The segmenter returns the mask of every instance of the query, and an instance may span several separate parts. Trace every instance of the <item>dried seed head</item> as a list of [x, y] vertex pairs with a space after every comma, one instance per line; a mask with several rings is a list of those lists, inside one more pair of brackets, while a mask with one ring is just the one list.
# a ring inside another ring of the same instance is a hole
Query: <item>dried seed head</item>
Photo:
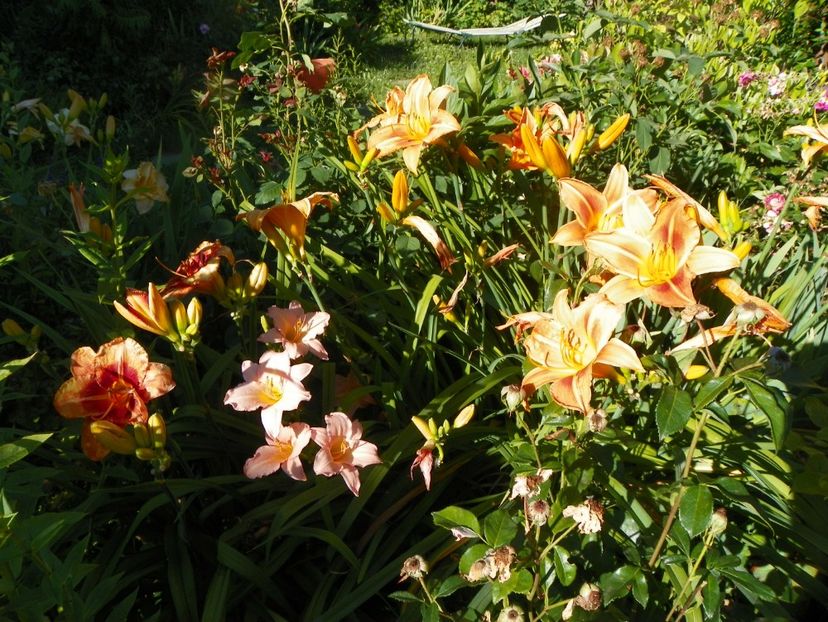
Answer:
[[423, 557], [419, 555], [415, 555], [408, 558], [403, 563], [400, 575], [401, 579], [409, 578], [410, 579], [419, 579], [423, 576], [428, 573], [428, 567], [427, 563]]

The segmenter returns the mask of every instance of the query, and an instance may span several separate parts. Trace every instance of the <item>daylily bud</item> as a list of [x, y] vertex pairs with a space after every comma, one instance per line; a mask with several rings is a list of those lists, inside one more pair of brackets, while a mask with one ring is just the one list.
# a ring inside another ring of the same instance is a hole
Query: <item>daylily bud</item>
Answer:
[[571, 172], [570, 164], [566, 153], [555, 138], [550, 137], [544, 140], [542, 146], [543, 156], [549, 169], [558, 178], [568, 177]]
[[90, 425], [90, 430], [95, 439], [102, 445], [114, 453], [125, 455], [130, 455], [136, 450], [136, 443], [134, 437], [122, 428], [111, 422], [106, 420], [93, 421]]
[[463, 142], [457, 149], [458, 154], [467, 164], [473, 168], [478, 169], [482, 167], [482, 163], [478, 156]]
[[709, 371], [710, 371], [708, 367], [704, 365], [691, 365], [684, 374], [684, 377], [688, 380], [694, 380], [699, 378], [705, 375]]
[[348, 147], [354, 162], [358, 164], [362, 163], [364, 156], [357, 142], [350, 134], [347, 138]]
[[108, 101], [108, 97], [107, 93], [103, 93], [100, 97], [97, 104], [99, 109], [101, 109], [105, 106]]
[[412, 416], [411, 420], [427, 441], [432, 441], [436, 440], [435, 434], [433, 434], [427, 422], [421, 418], [417, 416]]
[[392, 205], [395, 211], [401, 215], [405, 213], [408, 207], [409, 188], [406, 173], [401, 169], [396, 174], [393, 181], [392, 190]]
[[151, 448], [140, 447], [135, 450], [135, 454], [137, 458], [143, 461], [149, 461], [153, 460], [156, 456], [156, 451]]
[[250, 297], [254, 297], [261, 293], [267, 283], [268, 273], [267, 263], [263, 262], [256, 263], [248, 277], [246, 292]]
[[166, 424], [163, 418], [158, 412], [149, 417], [148, 424], [153, 447], [157, 449], [161, 449], [165, 447], [167, 438]]
[[367, 153], [362, 161], [360, 165], [360, 172], [364, 172], [375, 157], [380, 151], [376, 148], [371, 148]]
[[142, 290], [128, 289], [126, 297], [125, 305], [115, 300], [114, 305], [119, 314], [135, 326], [171, 340], [177, 340], [178, 335], [166, 303], [155, 286], [151, 282], [146, 293]]
[[133, 425], [133, 434], [136, 444], [140, 448], [148, 448], [152, 446], [152, 441], [149, 430], [146, 424], [142, 423], [137, 423]]
[[524, 149], [529, 157], [533, 165], [542, 170], [547, 170], [547, 164], [540, 146], [535, 136], [526, 124], [521, 124], [520, 129], [521, 139], [523, 143]]
[[453, 427], [456, 429], [465, 426], [473, 417], [475, 413], [475, 404], [469, 404], [461, 410], [454, 420]]
[[396, 223], [397, 221], [396, 213], [390, 209], [386, 202], [382, 202], [377, 205], [377, 211], [380, 215], [383, 221], [390, 223]]
[[12, 152], [10, 148], [6, 143], [0, 142], [0, 157], [7, 160], [11, 159], [12, 155]]
[[109, 115], [106, 121], [105, 132], [106, 140], [111, 141], [114, 137], [116, 129], [116, 121], [114, 115]]
[[567, 154], [570, 164], [574, 166], [579, 159], [586, 141], [587, 139], [587, 132], [586, 128], [580, 128], [567, 148]]
[[10, 337], [17, 337], [25, 335], [25, 332], [19, 324], [14, 320], [9, 318], [2, 321], [2, 329], [5, 334]]
[[72, 102], [68, 114], [68, 119], [71, 120], [76, 119], [87, 106], [86, 100], [78, 93], [70, 88], [67, 93]]
[[189, 324], [185, 307], [181, 301], [177, 299], [172, 299], [168, 304], [171, 311], [179, 334], [185, 333]]
[[599, 149], [604, 150], [614, 143], [617, 138], [623, 133], [626, 128], [630, 118], [630, 114], [626, 113], [615, 120], [603, 133], [599, 135], [597, 142]]
[[752, 249], [752, 243], [745, 241], [737, 245], [732, 251], [740, 260], [744, 260], [748, 255]]
[[30, 331], [30, 335], [35, 342], [41, 338], [42, 334], [42, 330], [41, 326], [38, 325], [34, 325]]
[[22, 145], [35, 140], [41, 140], [44, 136], [40, 131], [33, 127], [28, 126], [19, 132], [18, 139], [18, 143]]
[[436, 424], [435, 420], [433, 418], [429, 418], [427, 422], [428, 427], [431, 434], [431, 438], [439, 438], [439, 431]]
[[41, 102], [37, 104], [38, 109], [43, 116], [47, 120], [54, 120], [54, 115], [50, 108]]
[[360, 172], [360, 166], [350, 161], [345, 161], [344, 164], [345, 167], [353, 172]]
[[203, 309], [199, 299], [194, 297], [192, 298], [187, 307], [187, 316], [190, 326], [199, 326], [203, 315]]

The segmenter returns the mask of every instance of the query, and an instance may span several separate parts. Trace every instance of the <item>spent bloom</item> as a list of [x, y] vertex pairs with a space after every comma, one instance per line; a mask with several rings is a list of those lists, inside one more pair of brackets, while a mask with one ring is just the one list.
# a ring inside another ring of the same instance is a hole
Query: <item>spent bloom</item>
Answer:
[[139, 164], [137, 168], [124, 171], [123, 175], [124, 179], [121, 185], [123, 191], [134, 195], [137, 209], [140, 214], [144, 214], [151, 209], [155, 201], [170, 202], [167, 193], [168, 185], [164, 176], [150, 161], [144, 161]]
[[161, 292], [164, 298], [174, 297], [179, 298], [192, 293], [203, 293], [213, 295], [219, 295], [224, 287], [224, 282], [219, 272], [221, 261], [223, 257], [231, 266], [236, 262], [231, 249], [223, 245], [218, 241], [213, 242], [203, 241], [177, 266], [168, 282], [162, 287]]
[[323, 312], [313, 312], [305, 313], [299, 301], [292, 301], [287, 309], [271, 306], [267, 312], [273, 322], [273, 328], [259, 337], [259, 341], [267, 343], [281, 344], [291, 359], [299, 358], [309, 351], [322, 360], [328, 360], [328, 355], [325, 349], [317, 337], [324, 332], [330, 320], [330, 314]]
[[592, 499], [587, 499], [584, 503], [574, 506], [569, 506], [564, 509], [562, 513], [564, 517], [572, 518], [575, 522], [580, 533], [585, 534], [597, 533], [601, 530], [604, 519], [604, 508], [600, 503]]
[[251, 411], [262, 408], [261, 417], [266, 432], [270, 437], [278, 438], [282, 425], [282, 415], [284, 411], [295, 410], [302, 401], [310, 400], [311, 395], [300, 382], [312, 371], [312, 365], [305, 363], [292, 366], [287, 352], [266, 351], [260, 358], [258, 364], [246, 360], [242, 364], [243, 383], [227, 391], [223, 402], [240, 411]]
[[71, 361], [72, 378], [62, 384], [54, 398], [54, 405], [59, 414], [68, 419], [83, 418], [81, 445], [86, 456], [93, 460], [100, 460], [110, 452], [94, 437], [92, 423], [104, 421], [123, 429], [127, 424], [146, 423], [148, 419], [147, 402], [171, 391], [175, 386], [170, 368], [162, 364], [149, 362], [148, 354], [139, 343], [131, 339], [118, 338], [102, 345], [96, 352], [88, 347], [81, 347], [72, 354]]
[[63, 141], [66, 146], [79, 146], [82, 141], [93, 141], [88, 127], [80, 123], [77, 118], [73, 118], [68, 108], [64, 108], [55, 114], [53, 118], [47, 121], [47, 127], [52, 134], [58, 139]]
[[257, 449], [254, 455], [245, 462], [244, 472], [247, 477], [252, 479], [262, 477], [276, 472], [281, 469], [290, 477], [299, 481], [306, 481], [306, 476], [299, 456], [301, 452], [311, 439], [310, 425], [297, 422], [282, 427], [276, 436], [266, 435], [267, 444]]
[[427, 575], [429, 569], [426, 560], [420, 555], [415, 555], [408, 558], [404, 561], [400, 574], [401, 581], [407, 578], [410, 579], [421, 579], [426, 573]]
[[363, 431], [362, 425], [358, 421], [349, 419], [344, 413], [334, 412], [325, 416], [326, 428], [318, 427], [311, 429], [313, 441], [320, 446], [314, 461], [314, 473], [328, 477], [341, 475], [349, 489], [355, 496], [359, 496], [360, 482], [358, 468], [381, 463], [376, 445], [361, 439]]

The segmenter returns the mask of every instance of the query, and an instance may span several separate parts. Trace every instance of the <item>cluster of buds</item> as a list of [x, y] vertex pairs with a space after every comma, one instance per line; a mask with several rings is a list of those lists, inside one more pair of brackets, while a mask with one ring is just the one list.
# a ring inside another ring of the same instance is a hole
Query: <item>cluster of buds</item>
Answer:
[[413, 416], [411, 420], [426, 440], [417, 452], [415, 459], [411, 466], [410, 471], [413, 480], [413, 469], [419, 467], [423, 476], [426, 489], [430, 490], [432, 469], [435, 465], [434, 450], [437, 450], [436, 466], [440, 465], [444, 458], [443, 444], [452, 430], [460, 428], [468, 424], [474, 415], [475, 409], [474, 405], [470, 404], [463, 408], [453, 421], [445, 420], [439, 427], [433, 419], [426, 421], [417, 416]]
[[13, 319], [7, 318], [0, 325], [4, 334], [10, 338], [30, 352], [36, 352], [38, 349], [38, 342], [42, 334], [42, 329], [37, 324], [32, 327], [31, 331], [27, 332]]
[[254, 264], [249, 274], [245, 277], [234, 268], [232, 274], [224, 281], [221, 290], [221, 294], [216, 297], [222, 305], [240, 313], [250, 302], [262, 292], [267, 282], [269, 272], [265, 262], [259, 262]]
[[[738, 205], [729, 199], [725, 191], [723, 190], [719, 193], [717, 202], [719, 217], [719, 222], [727, 238], [726, 241], [731, 237], [749, 228], [749, 224], [742, 219]], [[738, 256], [739, 253], [734, 250]]]
[[168, 340], [181, 352], [191, 351], [200, 339], [199, 328], [202, 317], [202, 306], [197, 298], [192, 298], [186, 308], [180, 300], [174, 298], [166, 302], [154, 284], [150, 283], [147, 291], [132, 289], [127, 290], [125, 305], [115, 300], [114, 305], [119, 314], [132, 324], [142, 329], [160, 336]]
[[358, 143], [354, 137], [350, 135], [346, 138], [349, 150], [353, 159], [352, 161], [346, 161], [344, 164], [348, 169], [359, 174], [364, 172], [379, 152], [375, 147], [368, 150], [367, 153], [363, 153]]
[[110, 421], [103, 419], [91, 423], [90, 432], [98, 442], [112, 452], [123, 455], [134, 455], [140, 460], [150, 462], [155, 473], [159, 474], [167, 470], [171, 463], [171, 458], [166, 449], [167, 434], [165, 421], [161, 413], [155, 413], [148, 418], [147, 423], [134, 423], [131, 429], [123, 428]]

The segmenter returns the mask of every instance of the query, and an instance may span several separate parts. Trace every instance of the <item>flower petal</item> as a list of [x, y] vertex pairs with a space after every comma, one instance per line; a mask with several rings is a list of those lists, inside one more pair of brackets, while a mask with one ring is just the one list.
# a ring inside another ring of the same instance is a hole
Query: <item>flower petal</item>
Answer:
[[602, 363], [616, 367], [620, 367], [642, 372], [644, 371], [636, 352], [632, 347], [616, 338], [612, 338], [604, 346], [599, 353], [596, 359], [596, 363]]

